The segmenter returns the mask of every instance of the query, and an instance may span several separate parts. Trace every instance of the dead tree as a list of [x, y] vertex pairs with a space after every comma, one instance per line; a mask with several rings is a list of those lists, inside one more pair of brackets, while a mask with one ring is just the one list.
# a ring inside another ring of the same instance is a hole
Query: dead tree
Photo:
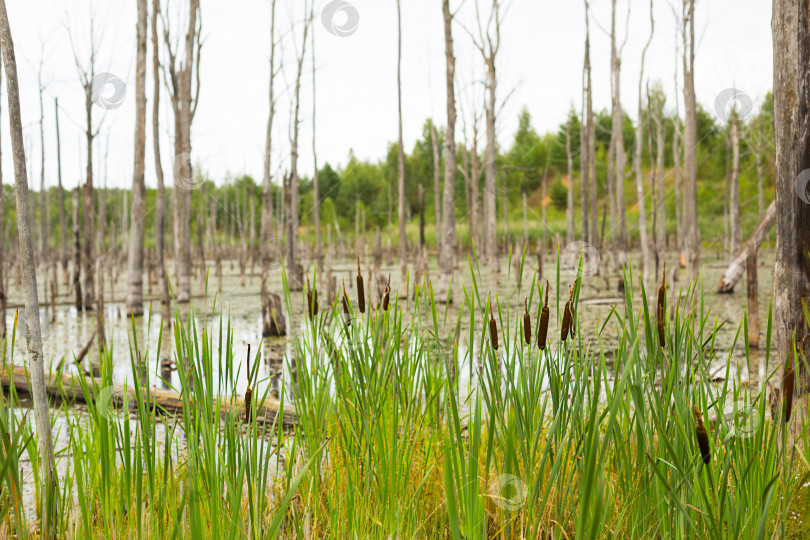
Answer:
[[[269, 113], [267, 125], [263, 173], [262, 196], [262, 210], [260, 236], [261, 278], [261, 294], [263, 327], [262, 336], [270, 335], [272, 323], [270, 299], [268, 295], [267, 285], [272, 257], [271, 246], [271, 233], [273, 225], [273, 196], [271, 170], [272, 131], [275, 109], [274, 81], [276, 76], [275, 53], [276, 44], [275, 31], [275, 14], [276, 0], [272, 0], [271, 5], [270, 38], [270, 50], [269, 71], [270, 75], [269, 90]], [[221, 267], [220, 254], [217, 253], [217, 274], [221, 284]]]
[[[655, 85], [651, 93], [648, 87], [648, 105], [649, 115], [655, 126], [655, 145], [656, 151], [653, 187], [654, 198], [653, 209], [653, 233], [656, 263], [655, 276], [659, 274], [666, 246], [666, 197], [664, 181], [665, 173], [665, 142], [666, 132], [664, 122], [664, 108], [666, 97], [660, 85]], [[651, 125], [649, 139], [650, 154], [652, 152], [652, 127]]]
[[729, 114], [731, 147], [732, 151], [730, 184], [729, 193], [729, 216], [730, 236], [729, 243], [730, 253], [736, 253], [739, 249], [741, 238], [739, 208], [739, 172], [740, 150], [740, 118], [739, 111], [735, 109]]
[[153, 148], [157, 182], [157, 191], [154, 224], [156, 240], [157, 261], [156, 262], [158, 283], [161, 289], [161, 301], [164, 307], [164, 323], [167, 327], [171, 325], [171, 311], [169, 297], [168, 275], [166, 271], [165, 256], [166, 249], [165, 240], [166, 201], [164, 175], [160, 157], [159, 124], [160, 76], [159, 37], [157, 26], [157, 19], [161, 12], [160, 0], [152, 0], [151, 28], [152, 40], [152, 60], [153, 90], [152, 118]]
[[[633, 161], [635, 170], [637, 194], [639, 211], [639, 226], [642, 257], [642, 278], [646, 286], [650, 284], [650, 271], [652, 266], [647, 235], [645, 200], [645, 190], [643, 176], [642, 161], [643, 139], [643, 95], [642, 90], [646, 55], [653, 38], [654, 32], [653, 0], [650, 0], [650, 34], [642, 53], [638, 87], [638, 97], [637, 120]], [[652, 211], [655, 212], [655, 206]]]
[[[626, 206], [624, 194], [624, 178], [626, 163], [623, 130], [623, 111], [621, 105], [621, 59], [623, 50], [629, 35], [629, 29], [626, 23], [625, 38], [621, 45], [617, 47], [616, 22], [616, 8], [617, 0], [611, 0], [612, 4], [611, 17], [611, 79], [612, 101], [612, 126], [608, 160], [607, 180], [609, 195], [611, 236], [614, 248], [618, 247], [618, 257], [620, 264], [624, 264], [627, 245], [626, 212]], [[628, 1], [627, 22], [629, 22], [630, 6]]]
[[[7, 302], [6, 298], [4, 269], [5, 263], [5, 232], [4, 209], [5, 189], [2, 180], [2, 167], [0, 167], [0, 339], [5, 339], [6, 335], [6, 306]], [[0, 86], [2, 83], [2, 69], [0, 69]], [[0, 48], [0, 63], [2, 60], [2, 48]], [[0, 110], [2, 110], [1, 103], [0, 104]]]
[[684, 142], [683, 140], [685, 182], [684, 189], [684, 236], [688, 276], [690, 280], [695, 279], [699, 273], [700, 263], [701, 240], [697, 217], [697, 110], [694, 81], [694, 62], [695, 58], [694, 27], [694, 0], [683, 0], [681, 20], [681, 27], [683, 50], [683, 90], [685, 109]]
[[773, 200], [767, 210], [758, 224], [751, 236], [736, 255], [718, 283], [717, 293], [732, 293], [736, 284], [743, 275], [749, 254], [756, 251], [765, 239], [776, 221], [776, 205]]
[[496, 127], [496, 104], [497, 84], [496, 61], [501, 43], [501, 26], [504, 18], [501, 13], [499, 0], [492, 0], [490, 15], [484, 24], [476, 1], [477, 36], [469, 32], [475, 46], [480, 53], [487, 69], [486, 85], [487, 95], [485, 110], [486, 114], [486, 156], [484, 202], [484, 238], [485, 254], [491, 267], [497, 271], [498, 265], [496, 198], [496, 180], [497, 150]]
[[136, 50], [136, 77], [135, 98], [136, 104], [134, 166], [132, 189], [130, 237], [128, 260], [128, 287], [125, 308], [127, 315], [138, 316], [143, 315], [143, 278], [145, 221], [145, 156], [146, 136], [145, 132], [146, 116], [146, 66], [147, 44], [147, 7], [146, 0], [137, 0]]
[[59, 128], [59, 111], [58, 98], [54, 98], [57, 151], [57, 169], [58, 191], [59, 213], [60, 235], [60, 244], [59, 259], [62, 266], [63, 276], [63, 284], [68, 285], [68, 269], [67, 234], [64, 207], [64, 191], [62, 183], [61, 156], [61, 144]]
[[297, 271], [297, 248], [299, 217], [298, 206], [298, 193], [299, 179], [298, 166], [299, 144], [300, 92], [307, 39], [310, 26], [312, 22], [312, 10], [305, 1], [305, 13], [309, 14], [304, 24], [300, 51], [296, 52], [297, 69], [295, 82], [294, 99], [294, 109], [290, 161], [290, 197], [289, 212], [287, 218], [288, 227], [287, 246], [287, 257], [286, 264], [288, 271], [288, 284], [291, 291], [300, 291], [303, 287], [303, 280], [298, 279], [299, 274], [303, 279], [302, 272]]
[[[598, 240], [597, 228], [598, 217], [596, 163], [595, 123], [594, 119], [593, 104], [592, 70], [590, 60], [589, 1], [585, 0], [585, 18], [586, 28], [585, 53], [583, 69], [584, 105], [583, 109], [585, 138], [582, 146], [585, 150], [586, 159], [580, 163], [586, 168], [587, 181], [583, 180], [582, 210], [583, 214], [583, 237], [588, 237], [585, 241], [595, 245]], [[588, 214], [588, 204], [590, 204], [590, 218]], [[587, 230], [590, 223], [590, 231]]]
[[20, 107], [20, 99], [15, 55], [5, 1], [0, 0], [0, 44], [6, 76], [9, 110], [9, 119], [15, 175], [15, 199], [21, 264], [24, 277], [26, 340], [28, 355], [28, 367], [30, 375], [40, 459], [41, 484], [44, 488], [41, 493], [41, 537], [56, 538], [57, 534], [55, 517], [57, 487], [47, 400], [37, 289], [37, 279], [34, 258], [34, 249], [30, 226], [31, 222], [28, 197], [28, 184]]
[[83, 188], [83, 211], [84, 239], [81, 279], [83, 293], [82, 306], [84, 310], [92, 310], [95, 303], [95, 288], [93, 275], [95, 264], [94, 240], [95, 234], [95, 223], [93, 173], [93, 147], [94, 141], [100, 130], [104, 117], [94, 128], [93, 115], [93, 106], [98, 100], [100, 108], [107, 106], [99, 99], [101, 90], [108, 82], [108, 74], [98, 73], [99, 79], [96, 78], [97, 53], [101, 45], [96, 39], [95, 24], [95, 15], [90, 13], [90, 50], [86, 65], [82, 63], [69, 24], [67, 26], [78, 77], [85, 94], [85, 112], [86, 124], [85, 129], [86, 147], [86, 176]]
[[[575, 240], [574, 202], [573, 160], [573, 156], [571, 146], [571, 131], [572, 123], [575, 118], [575, 113], [571, 109], [565, 129], [566, 147], [566, 159], [568, 179], [567, 208], [567, 213], [566, 220], [567, 224], [566, 235], [566, 242], [570, 244]], [[550, 153], [550, 149], [547, 151]]]
[[167, 68], [168, 88], [172, 105], [175, 126], [174, 141], [175, 157], [174, 161], [175, 231], [175, 265], [177, 277], [176, 298], [178, 302], [188, 302], [191, 295], [191, 239], [190, 235], [191, 215], [191, 191], [196, 185], [193, 174], [191, 159], [191, 128], [199, 100], [200, 83], [201, 31], [201, 10], [199, 0], [188, 0], [188, 24], [184, 42], [184, 58], [178, 58], [178, 46], [174, 44], [166, 18], [164, 18], [164, 42], [168, 56]]
[[[453, 15], [450, 11], [449, 0], [443, 0], [442, 7], [444, 23], [446, 74], [447, 125], [445, 137], [444, 157], [445, 161], [444, 182], [444, 189], [442, 205], [441, 254], [440, 259], [441, 275], [436, 297], [447, 302], [449, 292], [452, 270], [455, 264], [456, 236], [455, 205], [456, 153], [455, 133], [456, 115], [455, 90], [455, 59], [453, 47], [452, 25]], [[452, 301], [451, 294], [448, 301]]]
[[[313, 102], [312, 107], [312, 139], [313, 161], [314, 170], [313, 173], [313, 219], [315, 231], [315, 259], [319, 270], [323, 270], [323, 257], [321, 233], [320, 204], [319, 181], [316, 136], [316, 71], [315, 48], [315, 32], [313, 31], [311, 36], [312, 48], [311, 56], [312, 64], [312, 96]], [[310, 18], [312, 21], [313, 15], [311, 11]], [[251, 231], [253, 226], [251, 221]]]
[[430, 129], [433, 163], [434, 197], [434, 210], [436, 245], [437, 253], [441, 254], [442, 226], [441, 188], [441, 173], [440, 168], [441, 156], [439, 146], [439, 140], [438, 131], [432, 119], [431, 120]]
[[[799, 383], [797, 395], [803, 398], [794, 410], [807, 412], [806, 398], [810, 383], [810, 376], [802, 359], [810, 356], [810, 330], [804, 312], [810, 278], [810, 191], [807, 177], [810, 167], [810, 67], [810, 50], [807, 45], [810, 38], [810, 4], [799, 0], [774, 0], [772, 21], [774, 52], [774, 124], [777, 238], [774, 277], [774, 322], [777, 336], [778, 358], [787, 362], [794, 358], [798, 366], [796, 379]], [[801, 413], [793, 422], [799, 430], [804, 425]], [[788, 354], [795, 342], [796, 354]]]
[[44, 52], [42, 52], [38, 71], [38, 81], [40, 116], [39, 122], [40, 134], [40, 170], [41, 174], [40, 181], [40, 191], [39, 195], [40, 211], [39, 263], [44, 267], [48, 262], [48, 240], [50, 236], [49, 232], [48, 215], [49, 204], [48, 203], [48, 193], [45, 184], [46, 180], [45, 167], [44, 118], [44, 105], [43, 94], [45, 90], [45, 86], [43, 80], [43, 74]]
[[407, 277], [407, 243], [405, 229], [405, 167], [402, 130], [402, 96], [401, 73], [402, 45], [401, 12], [400, 0], [397, 0], [398, 47], [397, 72], [398, 112], [398, 212], [399, 234], [399, 244], [401, 279], [402, 286], [405, 296], [408, 290], [404, 290]]

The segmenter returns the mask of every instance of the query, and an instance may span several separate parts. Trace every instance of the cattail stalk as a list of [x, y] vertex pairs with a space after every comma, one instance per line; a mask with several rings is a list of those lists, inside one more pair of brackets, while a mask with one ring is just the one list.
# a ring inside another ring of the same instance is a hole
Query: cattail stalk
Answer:
[[697, 407], [693, 405], [693, 410], [697, 424], [696, 429], [696, 435], [699, 447], [704, 464], [709, 464], [711, 460], [711, 452], [709, 442], [708, 434], [703, 422], [701, 413]]
[[389, 274], [387, 283], [385, 289], [382, 302], [383, 309], [386, 313], [388, 311], [390, 300], [390, 274]]
[[527, 298], [524, 299], [525, 312], [523, 318], [523, 327], [524, 339], [527, 345], [531, 345], [531, 320], [530, 316], [528, 312], [528, 307]]
[[245, 418], [247, 422], [251, 422], [251, 410], [252, 390], [250, 387], [250, 379], [251, 375], [250, 366], [250, 344], [248, 344], [247, 355], [247, 375], [248, 387], [245, 394], [244, 405], [245, 403]]
[[561, 340], [565, 342], [570, 331], [571, 336], [575, 338], [575, 326], [574, 315], [572, 309], [573, 295], [576, 283], [576, 280], [575, 283], [569, 287], [569, 299], [566, 303], [564, 310], [563, 320], [561, 332]]
[[548, 280], [546, 280], [546, 285], [545, 289], [544, 302], [540, 317], [540, 323], [538, 333], [538, 347], [541, 351], [545, 349], [547, 337], [550, 312], [548, 305], [548, 291], [549, 287]]
[[357, 284], [358, 304], [359, 311], [363, 314], [365, 313], [365, 299], [363, 277], [361, 271], [360, 265], [359, 252], [357, 255], [357, 263], [358, 273], [356, 279]]
[[666, 293], [666, 265], [664, 261], [661, 286], [658, 291], [657, 314], [657, 328], [660, 348], [666, 348], [665, 323], [665, 316], [664, 305]]
[[490, 301], [488, 297], [488, 304], [490, 304], [490, 319], [489, 323], [491, 340], [492, 346], [495, 351], [499, 350], [498, 349], [498, 337], [497, 324], [494, 318], [494, 315]]
[[313, 293], [310, 284], [308, 276], [307, 277], [307, 301], [308, 313], [310, 320], [314, 320], [313, 303]]

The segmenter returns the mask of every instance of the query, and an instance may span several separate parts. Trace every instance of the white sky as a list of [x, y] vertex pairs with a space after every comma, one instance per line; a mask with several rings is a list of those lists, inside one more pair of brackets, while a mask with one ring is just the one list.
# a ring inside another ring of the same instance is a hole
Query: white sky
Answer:
[[[270, 0], [202, 0], [203, 44], [200, 101], [192, 129], [193, 160], [219, 183], [228, 174], [250, 173], [260, 182], [268, 108]], [[353, 35], [337, 38], [326, 31], [317, 12], [328, 0], [316, 0], [317, 144], [319, 163], [345, 164], [351, 148], [360, 159], [380, 160], [397, 134], [396, 84], [397, 22], [395, 0], [349, 0], [359, 15], [359, 26]], [[40, 145], [37, 76], [40, 60], [44, 56], [46, 185], [56, 185], [56, 146], [53, 97], [60, 98], [63, 184], [73, 187], [85, 175], [84, 96], [74, 63], [67, 27], [75, 37], [83, 61], [89, 46], [89, 0], [10, 0], [7, 4], [17, 57], [29, 175], [38, 191], [40, 180]], [[498, 122], [499, 144], [509, 146], [521, 107], [527, 106], [539, 133], [557, 129], [572, 103], [579, 109], [584, 38], [584, 8], [581, 0], [512, 0], [502, 31], [502, 48], [498, 57], [499, 99], [509, 96]], [[719, 92], [733, 85], [747, 93], [757, 106], [772, 85], [771, 6], [766, 0], [708, 0], [697, 2], [696, 90], [699, 102], [710, 111]], [[107, 111], [94, 107], [94, 119], [105, 119], [94, 149], [97, 185], [104, 185], [103, 156], [108, 145], [107, 186], [131, 186], [134, 127], [135, 1], [96, 0], [93, 6], [100, 42], [96, 72], [111, 72], [126, 81], [129, 91], [121, 108]], [[410, 152], [426, 118], [435, 115], [438, 124], [445, 125], [444, 42], [441, 0], [402, 0], [404, 146]], [[303, 0], [277, 0], [277, 27], [283, 47], [284, 70], [277, 80], [278, 97], [273, 156], [274, 170], [288, 167], [290, 113], [295, 72], [291, 20], [296, 21], [295, 38], [300, 47]], [[456, 97], [465, 104], [463, 113], [470, 118], [473, 102], [481, 104], [482, 59], [461, 24], [473, 29], [475, 0], [465, 0], [453, 29], [457, 58]], [[646, 78], [663, 81], [670, 109], [674, 106], [675, 22], [669, 0], [655, 0], [655, 37], [648, 54]], [[622, 105], [631, 117], [636, 117], [638, 77], [641, 51], [649, 35], [649, 2], [631, 0], [630, 33], [622, 58]], [[610, 0], [592, 0], [591, 51], [595, 109], [610, 107], [609, 36], [599, 28], [610, 29]], [[312, 173], [312, 94], [310, 46], [308, 42], [302, 91], [300, 169], [305, 176]], [[168, 183], [172, 165], [171, 116], [165, 91], [161, 97], [161, 150]], [[151, 40], [147, 68], [147, 185], [155, 186], [151, 136]], [[2, 109], [2, 174], [7, 184], [13, 178], [4, 83]], [[619, 0], [618, 33], [624, 37], [627, 0]], [[463, 141], [461, 109], [456, 138]], [[487, 0], [480, 0], [483, 13], [489, 13]], [[454, 10], [461, 0], [450, 0]]]

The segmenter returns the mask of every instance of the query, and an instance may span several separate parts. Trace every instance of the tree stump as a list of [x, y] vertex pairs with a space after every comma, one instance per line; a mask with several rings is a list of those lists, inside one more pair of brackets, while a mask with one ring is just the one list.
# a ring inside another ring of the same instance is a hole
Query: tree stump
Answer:
[[262, 337], [278, 337], [286, 335], [286, 322], [283, 313], [281, 301], [279, 295], [272, 293], [268, 293], [268, 299], [269, 309], [265, 311], [264, 315]]

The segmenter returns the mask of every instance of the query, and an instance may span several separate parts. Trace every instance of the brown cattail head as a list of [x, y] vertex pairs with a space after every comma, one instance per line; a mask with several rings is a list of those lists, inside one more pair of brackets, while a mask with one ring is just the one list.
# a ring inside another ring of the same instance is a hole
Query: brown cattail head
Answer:
[[[785, 423], [789, 423], [792, 414], [793, 398], [795, 382], [795, 372], [792, 366], [788, 365], [783, 377], [782, 388], [784, 404], [784, 419]], [[792, 350], [791, 352], [791, 358], [792, 356]]]
[[567, 339], [569, 332], [573, 338], [575, 335], [575, 327], [574, 318], [572, 310], [573, 293], [576, 282], [569, 289], [569, 300], [567, 301], [564, 309], [563, 320], [561, 331], [561, 339], [563, 342]]
[[541, 351], [545, 349], [546, 344], [550, 312], [548, 305], [548, 289], [549, 287], [548, 280], [546, 280], [544, 303], [543, 307], [541, 311], [539, 328], [538, 333], [538, 347]]
[[313, 310], [313, 316], [317, 316], [318, 314], [318, 295], [317, 288], [313, 289], [313, 298], [312, 302]]
[[663, 311], [663, 305], [659, 303], [658, 307], [659, 313], [657, 323], [657, 327], [659, 342], [661, 348], [665, 348], [666, 344], [665, 331], [664, 320], [661, 314]]
[[307, 275], [307, 300], [308, 314], [311, 321], [314, 317], [313, 312], [313, 295], [309, 280]]
[[708, 465], [711, 460], [711, 453], [707, 431], [703, 423], [702, 416], [699, 410], [696, 406], [693, 406], [693, 410], [695, 417], [697, 426], [696, 427], [696, 435], [703, 462]]
[[345, 319], [347, 324], [351, 324], [351, 318], [349, 308], [349, 303], [345, 285], [345, 280], [342, 280], [343, 292], [343, 296], [342, 301]]
[[389, 307], [390, 299], [390, 273], [388, 279], [385, 289], [382, 302], [383, 310], [387, 312]]
[[523, 324], [524, 338], [527, 345], [531, 345], [531, 320], [530, 316], [528, 312], [528, 308], [527, 297], [524, 301], [525, 308], [525, 312], [523, 318]]
[[365, 298], [364, 289], [363, 278], [360, 267], [360, 263], [359, 254], [357, 254], [357, 263], [358, 273], [356, 279], [357, 284], [358, 302], [358, 308], [361, 313], [365, 313]]
[[[498, 349], [498, 339], [497, 324], [494, 318], [494, 313], [493, 314], [491, 304], [490, 306], [490, 319], [489, 323], [491, 340], [492, 346], [496, 352]], [[488, 301], [489, 304], [489, 298]]]

